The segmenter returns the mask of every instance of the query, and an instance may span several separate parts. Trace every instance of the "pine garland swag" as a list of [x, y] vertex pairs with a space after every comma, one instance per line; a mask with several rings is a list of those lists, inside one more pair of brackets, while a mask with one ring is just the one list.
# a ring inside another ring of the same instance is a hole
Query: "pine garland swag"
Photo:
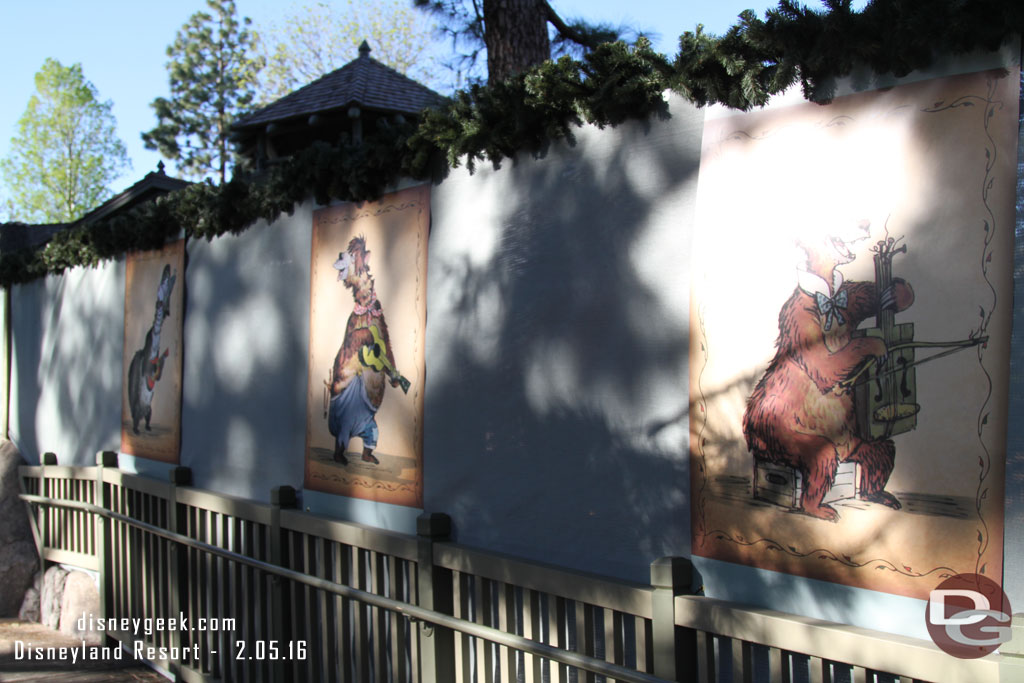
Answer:
[[228, 233], [239, 234], [263, 218], [269, 223], [310, 196], [320, 203], [375, 199], [402, 177], [435, 181], [464, 162], [471, 172], [481, 160], [496, 166], [522, 151], [540, 153], [555, 140], [573, 141], [572, 127], [587, 123], [603, 127], [665, 111], [663, 92], [668, 88], [701, 107], [715, 102], [744, 111], [763, 104], [799, 81], [807, 100], [826, 103], [832, 96], [834, 83], [861, 64], [876, 73], [900, 76], [929, 66], [938, 55], [956, 55], [979, 49], [991, 51], [1024, 31], [1024, 4], [1017, 0], [877, 0], [855, 13], [849, 0], [826, 0], [827, 11], [815, 12], [791, 0], [783, 0], [761, 20], [749, 9], [721, 38], [704, 33], [701, 26], [680, 36], [680, 50], [672, 63], [641, 38], [632, 48], [622, 43], [602, 44], [579, 61], [564, 57], [507, 80], [458, 92], [445, 108], [425, 111], [419, 125], [385, 125], [366, 135], [360, 144], [345, 139], [334, 145], [317, 143], [257, 179], [238, 176], [218, 187], [199, 184], [86, 226], [58, 232], [45, 247], [0, 254], [0, 285], [8, 287], [76, 266], [94, 266], [128, 251], [158, 248], [185, 227], [187, 237], [211, 239]]

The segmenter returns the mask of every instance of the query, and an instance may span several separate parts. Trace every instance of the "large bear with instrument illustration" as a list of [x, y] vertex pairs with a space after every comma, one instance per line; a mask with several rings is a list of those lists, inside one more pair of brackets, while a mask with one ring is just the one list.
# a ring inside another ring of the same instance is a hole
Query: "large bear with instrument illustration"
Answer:
[[860, 465], [859, 497], [897, 510], [902, 504], [884, 488], [894, 467], [895, 445], [891, 438], [861, 438], [850, 378], [868, 366], [885, 367], [888, 355], [886, 343], [881, 338], [857, 334], [856, 330], [863, 321], [884, 311], [904, 311], [914, 302], [914, 292], [908, 283], [895, 277], [882, 293], [873, 282], [846, 281], [838, 268], [855, 260], [854, 245], [870, 236], [866, 220], [852, 227], [848, 234], [801, 240], [797, 243], [807, 257], [803, 268], [798, 268], [798, 285], [780, 310], [776, 353], [749, 398], [742, 424], [746, 444], [756, 461], [792, 467], [802, 475], [803, 488], [799, 508], [812, 517], [833, 521], [839, 517], [834, 508], [822, 501], [834, 482], [840, 462], [854, 462]]
[[380, 464], [373, 452], [379, 436], [375, 415], [383, 400], [387, 381], [407, 392], [410, 383], [397, 372], [384, 313], [375, 291], [373, 278], [370, 273], [369, 256], [364, 237], [351, 238], [346, 251], [341, 252], [333, 265], [338, 272], [338, 280], [353, 292], [354, 306], [349, 316], [343, 341], [334, 361], [328, 386], [330, 394], [328, 420], [329, 431], [335, 438], [334, 461], [344, 465], [348, 463], [345, 450], [351, 438], [360, 437], [363, 445], [361, 458], [365, 463]]

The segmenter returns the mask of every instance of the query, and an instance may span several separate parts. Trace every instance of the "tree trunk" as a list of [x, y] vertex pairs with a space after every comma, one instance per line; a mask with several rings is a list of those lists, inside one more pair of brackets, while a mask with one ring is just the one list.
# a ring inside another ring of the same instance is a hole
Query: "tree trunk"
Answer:
[[495, 83], [525, 70], [550, 58], [550, 47], [547, 28], [546, 0], [483, 0], [483, 14], [485, 30], [485, 42], [487, 50], [489, 82]]

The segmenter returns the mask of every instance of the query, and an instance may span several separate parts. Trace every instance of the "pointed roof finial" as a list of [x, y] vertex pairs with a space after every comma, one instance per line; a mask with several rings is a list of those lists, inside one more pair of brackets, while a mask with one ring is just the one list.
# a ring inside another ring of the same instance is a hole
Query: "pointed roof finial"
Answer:
[[358, 49], [359, 55], [361, 57], [368, 57], [371, 51], [372, 50], [365, 39], [361, 44]]
[[165, 166], [164, 161], [160, 160], [157, 165], [157, 172], [161, 175], [165, 173]]

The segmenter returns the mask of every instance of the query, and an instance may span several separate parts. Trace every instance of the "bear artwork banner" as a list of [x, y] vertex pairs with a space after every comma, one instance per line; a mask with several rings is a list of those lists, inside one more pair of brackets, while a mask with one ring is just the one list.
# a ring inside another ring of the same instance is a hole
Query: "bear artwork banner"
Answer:
[[429, 186], [424, 185], [387, 195], [375, 202], [334, 206], [314, 211], [311, 274], [311, 310], [305, 484], [311, 490], [422, 508], [422, 434], [426, 266], [426, 250], [429, 226]]
[[129, 253], [126, 258], [125, 314], [122, 389], [122, 423], [121, 452], [169, 463], [177, 463], [179, 459], [183, 344], [184, 240], [178, 240], [159, 250]]
[[807, 577], [920, 598], [952, 574], [979, 573], [1001, 584], [1005, 447], [1010, 332], [1019, 73], [1000, 70], [932, 80], [839, 98], [826, 107], [799, 101], [745, 114], [712, 109], [705, 124], [699, 185], [692, 296], [690, 413], [693, 499], [693, 554]]

